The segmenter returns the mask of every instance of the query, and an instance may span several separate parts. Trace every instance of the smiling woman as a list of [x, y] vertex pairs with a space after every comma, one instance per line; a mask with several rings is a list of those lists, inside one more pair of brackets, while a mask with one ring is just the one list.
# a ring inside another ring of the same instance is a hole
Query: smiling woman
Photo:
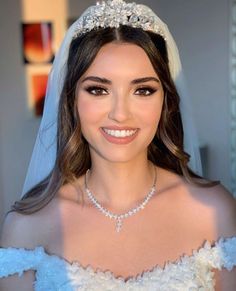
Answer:
[[24, 197], [14, 204], [5, 221], [1, 241], [0, 260], [0, 287], [4, 290], [121, 290], [214, 290], [233, 291], [236, 287], [235, 277], [236, 253], [236, 201], [221, 185], [205, 180], [196, 174], [189, 166], [190, 155], [186, 151], [184, 143], [184, 128], [181, 117], [180, 102], [184, 103], [175, 86], [180, 79], [181, 67], [177, 48], [167, 27], [148, 7], [118, 0], [112, 0], [90, 7], [68, 31], [59, 53], [56, 57], [49, 80], [45, 111], [26, 181]]
[[[102, 47], [93, 62], [79, 82], [77, 89], [77, 104], [82, 133], [91, 148], [90, 152], [93, 163], [93, 167], [100, 163], [100, 157], [108, 161], [118, 162], [116, 163], [127, 162], [134, 159], [146, 159], [148, 147], [156, 133], [162, 110], [162, 106], [164, 97], [164, 91], [157, 75], [148, 57], [143, 49], [136, 45], [127, 43], [109, 43]], [[128, 54], [133, 54], [131, 59]], [[114, 144], [123, 146], [114, 146]]]

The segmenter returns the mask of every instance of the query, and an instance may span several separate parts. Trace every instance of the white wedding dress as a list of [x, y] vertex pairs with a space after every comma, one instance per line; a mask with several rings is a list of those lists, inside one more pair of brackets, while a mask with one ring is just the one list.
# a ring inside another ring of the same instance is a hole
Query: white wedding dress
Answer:
[[10, 248], [0, 248], [0, 278], [6, 277], [15, 274], [22, 275], [24, 271], [31, 270], [35, 270], [35, 279], [34, 286], [36, 291], [73, 291], [78, 290], [85, 291], [106, 291], [110, 290], [125, 291], [193, 291], [206, 291], [214, 290], [214, 274], [213, 269], [221, 270], [223, 267], [230, 271], [236, 264], [236, 237], [224, 239], [222, 238], [213, 245], [207, 242], [199, 250], [195, 250], [191, 256], [184, 256], [174, 263], [167, 263], [164, 268], [157, 266], [139, 276], [125, 280], [122, 278], [116, 278], [113, 273], [109, 271], [105, 272], [98, 270], [93, 270], [89, 265], [86, 269], [77, 262], [70, 263], [63, 259], [57, 256], [47, 254], [43, 247], [38, 247], [33, 250]]

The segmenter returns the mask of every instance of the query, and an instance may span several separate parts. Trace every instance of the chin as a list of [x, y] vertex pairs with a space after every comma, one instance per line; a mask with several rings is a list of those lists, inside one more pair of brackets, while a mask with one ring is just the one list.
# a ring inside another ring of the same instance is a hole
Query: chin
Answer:
[[98, 156], [102, 159], [108, 161], [106, 162], [115, 163], [127, 163], [133, 161], [137, 159], [143, 159], [143, 157], [147, 158], [147, 148], [144, 149], [146, 150], [138, 151], [132, 150], [124, 151], [117, 149], [116, 151], [115, 149], [108, 151], [104, 152], [98, 151], [94, 149], [91, 152], [91, 156], [93, 160], [94, 157], [94, 159], [98, 157]]

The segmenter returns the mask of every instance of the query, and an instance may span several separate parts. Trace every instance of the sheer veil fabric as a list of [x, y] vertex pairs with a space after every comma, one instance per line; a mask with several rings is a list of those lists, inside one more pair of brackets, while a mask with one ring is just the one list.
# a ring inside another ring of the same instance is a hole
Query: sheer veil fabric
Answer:
[[[57, 125], [58, 105], [66, 71], [66, 65], [70, 44], [75, 34], [75, 30], [78, 22], [88, 11], [92, 7], [89, 7], [73, 25], [68, 29], [60, 48], [55, 58], [52, 69], [49, 76], [43, 116], [41, 122], [37, 136], [22, 192], [23, 195], [34, 186], [45, 178], [52, 170], [54, 166], [56, 157], [56, 146]], [[166, 24], [156, 15], [152, 12], [154, 17], [157, 18], [166, 38], [170, 71], [179, 93], [181, 100], [181, 106], [180, 104], [184, 128], [184, 137], [185, 149], [191, 156], [190, 163], [189, 165], [192, 170], [201, 175], [201, 163], [197, 136], [193, 120], [191, 109], [191, 102], [186, 89], [181, 63], [177, 46]]]

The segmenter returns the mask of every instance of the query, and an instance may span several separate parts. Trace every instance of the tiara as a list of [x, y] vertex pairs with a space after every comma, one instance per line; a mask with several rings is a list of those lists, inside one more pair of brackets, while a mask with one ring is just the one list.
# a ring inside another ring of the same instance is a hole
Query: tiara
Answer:
[[109, 27], [113, 28], [117, 28], [121, 25], [125, 25], [130, 26], [136, 28], [141, 28], [146, 31], [151, 31], [160, 35], [166, 40], [163, 29], [161, 28], [161, 24], [160, 20], [154, 13], [150, 8], [144, 5], [133, 3], [127, 3], [122, 0], [109, 0], [105, 1], [97, 1], [97, 4], [88, 8], [84, 13], [77, 21], [75, 25], [74, 38], [75, 38], [94, 29], [99, 28], [105, 28]]

